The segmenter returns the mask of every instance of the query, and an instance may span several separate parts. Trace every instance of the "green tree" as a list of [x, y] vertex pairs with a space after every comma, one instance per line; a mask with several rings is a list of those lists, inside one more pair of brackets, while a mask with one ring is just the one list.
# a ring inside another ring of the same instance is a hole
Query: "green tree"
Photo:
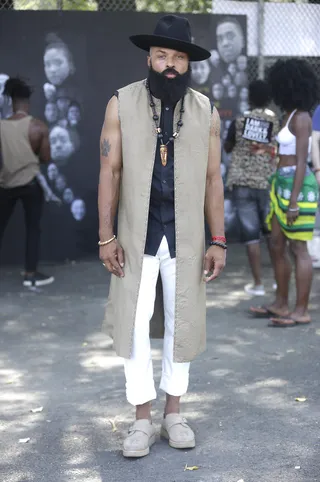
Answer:
[[97, 0], [98, 10], [109, 11], [135, 11], [166, 12], [164, 11], [173, 12], [182, 12], [205, 13], [210, 13], [212, 6], [212, 0]]
[[137, 6], [139, 10], [144, 10], [154, 12], [180, 12], [203, 13], [208, 13], [212, 11], [212, 0], [137, 0]]
[[[87, 10], [92, 11], [96, 10], [96, 5], [95, 1], [91, 0], [60, 0], [62, 5], [61, 6], [63, 10]], [[52, 0], [50, 1], [54, 1], [56, 0]]]

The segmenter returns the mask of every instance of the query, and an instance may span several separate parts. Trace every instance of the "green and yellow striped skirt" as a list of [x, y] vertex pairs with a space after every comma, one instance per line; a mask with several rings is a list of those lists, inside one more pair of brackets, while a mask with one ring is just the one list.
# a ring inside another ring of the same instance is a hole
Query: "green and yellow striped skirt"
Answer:
[[319, 197], [319, 188], [315, 177], [311, 170], [307, 167], [303, 184], [298, 197], [298, 205], [300, 209], [298, 217], [292, 226], [288, 226], [287, 221], [287, 213], [294, 182], [296, 166], [280, 167], [270, 179], [271, 184], [270, 197], [270, 211], [266, 219], [267, 226], [271, 231], [271, 221], [274, 215], [275, 215], [285, 236], [290, 239], [304, 241], [312, 240], [314, 230]]

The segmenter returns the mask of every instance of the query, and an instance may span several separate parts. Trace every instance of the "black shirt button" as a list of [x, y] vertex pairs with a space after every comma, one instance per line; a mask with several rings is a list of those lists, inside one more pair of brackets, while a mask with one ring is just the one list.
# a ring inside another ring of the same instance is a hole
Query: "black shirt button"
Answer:
[[168, 182], [165, 180], [162, 181], [164, 185], [165, 184]]

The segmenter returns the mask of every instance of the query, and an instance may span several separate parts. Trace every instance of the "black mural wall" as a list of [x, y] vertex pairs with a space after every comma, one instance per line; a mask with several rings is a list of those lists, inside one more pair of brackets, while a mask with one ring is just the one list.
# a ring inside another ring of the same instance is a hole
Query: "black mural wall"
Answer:
[[[32, 114], [46, 121], [50, 128], [50, 138], [53, 160], [56, 166], [46, 166], [42, 169], [49, 185], [62, 204], [46, 203], [42, 225], [42, 242], [41, 259], [48, 261], [74, 259], [97, 252], [97, 189], [99, 169], [99, 138], [106, 105], [115, 90], [127, 84], [145, 77], [147, 73], [146, 54], [131, 44], [127, 37], [132, 34], [152, 32], [159, 15], [146, 13], [34, 12], [0, 12], [0, 116], [7, 117], [10, 113], [10, 106], [1, 94], [1, 87], [7, 76], [19, 75], [27, 79], [34, 88], [32, 100]], [[207, 62], [193, 66], [192, 86], [210, 97], [219, 109], [222, 119], [222, 135], [224, 136], [230, 120], [243, 108], [246, 101], [246, 47], [245, 40], [235, 53], [224, 54], [217, 44], [217, 24], [225, 16], [197, 15], [189, 16], [193, 29], [194, 41], [212, 50], [212, 58]], [[22, 209], [19, 207], [8, 227], [3, 246], [2, 258], [9, 263], [22, 261], [24, 233]], [[226, 219], [228, 230], [232, 235], [236, 228], [234, 216], [227, 201], [226, 206]], [[246, 19], [238, 15], [237, 20], [246, 40]], [[224, 155], [222, 171], [226, 175], [228, 160]]]

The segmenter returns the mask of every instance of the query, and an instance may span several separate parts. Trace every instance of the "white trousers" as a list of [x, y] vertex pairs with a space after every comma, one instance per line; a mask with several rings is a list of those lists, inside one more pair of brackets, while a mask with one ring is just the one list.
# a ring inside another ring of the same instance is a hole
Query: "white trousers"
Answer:
[[143, 404], [156, 398], [156, 393], [153, 375], [153, 368], [150, 343], [150, 323], [154, 310], [157, 280], [160, 272], [163, 286], [165, 321], [165, 331], [163, 347], [162, 374], [160, 388], [169, 395], [180, 396], [186, 393], [188, 387], [190, 363], [173, 363], [174, 328], [175, 324], [175, 295], [176, 273], [176, 259], [171, 259], [167, 241], [164, 236], [156, 256], [145, 255], [143, 261], [142, 274], [137, 306], [133, 342], [132, 355], [130, 359], [124, 359], [124, 366], [126, 381], [126, 393], [128, 402], [134, 406]]

